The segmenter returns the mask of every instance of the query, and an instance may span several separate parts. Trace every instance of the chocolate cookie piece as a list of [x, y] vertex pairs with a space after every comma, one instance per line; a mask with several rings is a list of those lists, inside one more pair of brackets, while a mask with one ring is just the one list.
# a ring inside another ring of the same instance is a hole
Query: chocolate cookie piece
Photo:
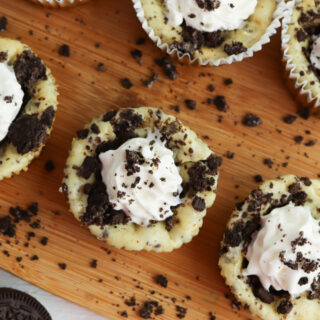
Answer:
[[1, 32], [7, 29], [8, 20], [7, 19], [5, 16], [1, 16], [3, 17], [0, 17], [0, 32]]
[[163, 58], [155, 60], [155, 61], [163, 70], [165, 74], [169, 79], [174, 80], [178, 77], [178, 73], [174, 64], [167, 56], [163, 57]]
[[16, 76], [18, 81], [23, 89], [30, 89], [34, 85], [40, 80], [46, 80], [47, 78], [46, 73], [46, 69], [42, 62], [40, 58], [36, 56], [33, 52], [26, 50], [19, 54], [13, 64], [14, 70]]
[[242, 42], [236, 41], [232, 41], [232, 43], [230, 44], [225, 44], [224, 49], [224, 50], [229, 56], [232, 55], [239, 54], [247, 51], [247, 49], [243, 44]]
[[53, 320], [47, 311], [36, 299], [25, 293], [14, 289], [8, 288], [0, 288], [0, 319], [9, 320], [46, 320]]
[[45, 140], [47, 136], [46, 129], [43, 125], [42, 121], [38, 119], [38, 115], [36, 114], [29, 115], [25, 113], [25, 115], [18, 117], [15, 122], [13, 122], [9, 129], [8, 136], [9, 141], [17, 148], [17, 152], [22, 155], [27, 153], [39, 147]]

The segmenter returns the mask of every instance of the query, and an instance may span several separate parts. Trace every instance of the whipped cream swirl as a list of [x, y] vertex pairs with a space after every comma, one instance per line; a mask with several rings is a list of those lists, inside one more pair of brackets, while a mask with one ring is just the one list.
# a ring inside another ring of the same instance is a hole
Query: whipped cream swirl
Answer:
[[248, 248], [246, 256], [249, 262], [247, 269], [244, 270], [244, 275], [254, 275], [258, 276], [264, 288], [268, 291], [271, 286], [276, 290], [284, 290], [289, 292], [291, 296], [296, 297], [309, 290], [314, 279], [318, 277], [320, 270], [320, 232], [319, 221], [314, 219], [308, 206], [295, 206], [292, 202], [284, 207], [273, 209], [271, 213], [261, 218], [261, 229], [254, 235], [251, 243]]
[[13, 68], [6, 63], [0, 63], [0, 141], [4, 140], [8, 133], [9, 128], [13, 121], [14, 121], [20, 110], [23, 102], [24, 93], [19, 83], [18, 82]]
[[240, 28], [245, 20], [253, 13], [257, 4], [257, 0], [164, 0], [168, 11], [167, 19], [168, 17], [168, 23], [176, 27], [180, 25], [185, 21], [186, 25], [203, 32], [212, 32], [220, 30], [234, 30]]
[[312, 46], [312, 50], [310, 54], [310, 59], [311, 63], [316, 69], [320, 70], [320, 37], [316, 38], [315, 38]]
[[174, 162], [173, 152], [165, 146], [165, 143], [161, 141], [159, 132], [149, 132], [146, 138], [134, 138], [129, 140], [124, 143], [116, 150], [110, 150], [99, 155], [102, 165], [102, 177], [103, 181], [106, 186], [109, 197], [109, 201], [114, 205], [114, 210], [123, 210], [131, 219], [131, 221], [137, 224], [147, 226], [153, 221], [162, 221], [173, 215], [171, 207], [179, 205], [182, 202], [179, 196], [182, 190], [182, 179], [179, 173], [179, 169]]

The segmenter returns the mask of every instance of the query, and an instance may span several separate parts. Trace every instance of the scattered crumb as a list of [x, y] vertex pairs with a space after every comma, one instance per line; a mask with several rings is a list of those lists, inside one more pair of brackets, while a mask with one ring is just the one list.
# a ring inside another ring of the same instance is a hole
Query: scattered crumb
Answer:
[[66, 44], [64, 44], [59, 47], [59, 51], [58, 51], [60, 55], [66, 57], [70, 57], [70, 47]]

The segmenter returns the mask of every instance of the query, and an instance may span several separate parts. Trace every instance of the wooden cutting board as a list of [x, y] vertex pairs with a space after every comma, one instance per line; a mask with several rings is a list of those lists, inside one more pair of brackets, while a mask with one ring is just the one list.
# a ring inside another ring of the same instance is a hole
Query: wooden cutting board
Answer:
[[[8, 29], [1, 36], [18, 38], [32, 47], [50, 67], [59, 85], [60, 103], [52, 136], [39, 159], [33, 161], [28, 172], [0, 182], [0, 216], [7, 214], [9, 206], [26, 206], [34, 201], [38, 201], [42, 229], [33, 230], [28, 223], [22, 222], [18, 225], [17, 242], [0, 235], [0, 267], [48, 291], [113, 319], [122, 319], [121, 312], [126, 310], [130, 319], [139, 319], [138, 310], [146, 299], [155, 299], [165, 307], [165, 313], [156, 319], [176, 319], [176, 304], [187, 308], [186, 319], [209, 319], [209, 311], [219, 319], [254, 319], [247, 311], [232, 309], [231, 299], [225, 296], [229, 291], [220, 275], [217, 264], [219, 245], [226, 223], [236, 203], [247, 196], [251, 189], [257, 186], [253, 176], [260, 174], [266, 179], [289, 173], [316, 178], [319, 172], [320, 134], [317, 129], [319, 121], [314, 115], [307, 120], [299, 118], [291, 126], [282, 121], [286, 114], [295, 114], [298, 107], [283, 84], [280, 60], [280, 39], [279, 34], [255, 56], [242, 62], [217, 68], [178, 64], [179, 78], [174, 82], [166, 78], [154, 61], [163, 55], [149, 39], [144, 45], [137, 46], [135, 42], [141, 36], [146, 37], [136, 17], [130, 0], [99, 0], [68, 10], [49, 10], [25, 0], [0, 0], [0, 15], [8, 17]], [[58, 192], [62, 179], [64, 165], [72, 138], [78, 130], [94, 117], [113, 108], [133, 106], [148, 105], [162, 107], [164, 111], [174, 113], [169, 106], [180, 105], [181, 111], [177, 116], [201, 136], [208, 135], [210, 145], [221, 157], [228, 151], [234, 152], [234, 159], [224, 157], [216, 203], [208, 212], [200, 233], [192, 242], [171, 253], [159, 254], [143, 252], [129, 252], [112, 248], [97, 240], [73, 218], [63, 195]], [[230, 108], [225, 114], [204, 102], [217, 94], [225, 95]], [[246, 112], [253, 112], [262, 118], [262, 126], [255, 128], [242, 126], [241, 121]], [[154, 70], [160, 73], [159, 79], [150, 90], [141, 83], [150, 77]], [[153, 278], [159, 274], [167, 275], [169, 283], [166, 289], [156, 284]], [[60, 57], [57, 50], [61, 44], [69, 44], [71, 51], [71, 57]], [[137, 48], [143, 51], [142, 66], [130, 56], [130, 51]], [[134, 295], [139, 303], [135, 311], [124, 304], [124, 300]], [[129, 77], [134, 86], [129, 90], [122, 88], [119, 80], [125, 77]], [[195, 99], [198, 107], [194, 111], [186, 109], [184, 99]], [[48, 172], [43, 168], [47, 160], [53, 160], [56, 166], [54, 171]], [[28, 231], [35, 231], [36, 236], [30, 240], [29, 248], [24, 246]], [[304, 141], [298, 146], [293, 139], [297, 135], [303, 135]], [[103, 63], [107, 69], [105, 73], [96, 70], [98, 63]], [[303, 144], [315, 138], [318, 142], [312, 148]], [[269, 157], [274, 163], [271, 169], [262, 162]], [[49, 238], [47, 246], [40, 245], [40, 239], [45, 236]], [[224, 78], [233, 78], [233, 85], [225, 86]], [[212, 83], [216, 89], [212, 94], [205, 88]], [[90, 267], [91, 259], [98, 259], [97, 268]], [[66, 270], [61, 270], [57, 263], [66, 263]], [[15, 259], [18, 255], [24, 258], [19, 264]], [[3, 255], [2, 250], [7, 250], [11, 256]], [[40, 260], [30, 260], [36, 254]]]

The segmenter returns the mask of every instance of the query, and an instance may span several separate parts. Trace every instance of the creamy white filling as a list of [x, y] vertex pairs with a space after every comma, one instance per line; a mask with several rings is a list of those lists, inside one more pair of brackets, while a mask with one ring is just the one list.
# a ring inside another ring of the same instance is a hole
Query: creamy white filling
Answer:
[[[165, 146], [165, 143], [161, 141], [159, 132], [149, 132], [147, 138], [134, 138], [127, 141], [116, 150], [110, 150], [99, 155], [102, 165], [102, 177], [103, 181], [106, 186], [110, 201], [116, 210], [122, 210], [130, 217], [132, 222], [144, 226], [149, 225], [151, 221], [162, 221], [173, 215], [171, 206], [175, 206], [181, 203], [179, 196], [182, 190], [182, 179], [179, 173], [179, 169], [174, 162], [173, 152]], [[128, 161], [130, 151], [133, 157], [139, 158], [138, 162], [133, 164]]]
[[320, 37], [316, 38], [315, 38], [313, 43], [312, 50], [310, 56], [310, 60], [312, 64], [316, 69], [320, 70]]
[[[251, 243], [248, 248], [246, 256], [249, 262], [248, 266], [243, 273], [245, 275], [254, 275], [258, 276], [264, 288], [268, 290], [271, 286], [277, 290], [287, 290], [292, 296], [296, 297], [309, 290], [313, 281], [319, 275], [320, 249], [320, 233], [319, 221], [314, 219], [308, 206], [296, 206], [292, 203], [283, 207], [272, 210], [271, 213], [261, 218], [261, 229], [254, 235]], [[314, 268], [310, 267], [314, 264]]]
[[217, 0], [213, 2], [218, 7], [212, 10], [208, 10], [204, 7], [200, 9], [198, 3], [204, 3], [209, 0], [164, 0], [168, 11], [167, 19], [168, 17], [168, 23], [176, 27], [180, 25], [185, 21], [187, 26], [193, 27], [194, 29], [205, 32], [213, 32], [219, 30], [234, 30], [240, 28], [245, 20], [249, 18], [250, 15], [254, 13], [255, 8], [257, 4], [257, 0]]
[[12, 123], [18, 114], [21, 108], [23, 100], [24, 93], [21, 88], [20, 84], [18, 82], [13, 68], [6, 63], [0, 63], [0, 142], [7, 136], [9, 128]]

